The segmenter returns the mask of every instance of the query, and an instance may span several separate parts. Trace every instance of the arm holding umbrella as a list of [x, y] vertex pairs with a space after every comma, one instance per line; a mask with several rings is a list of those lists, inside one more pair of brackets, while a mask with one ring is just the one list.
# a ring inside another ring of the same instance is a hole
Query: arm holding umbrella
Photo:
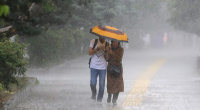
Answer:
[[100, 46], [98, 47], [94, 49], [93, 50], [90, 46], [88, 54], [91, 55], [95, 54], [98, 50], [104, 50], [106, 48], [104, 46]]
[[105, 55], [106, 62], [107, 61], [110, 59], [110, 55], [114, 54], [113, 53], [111, 48], [110, 50], [110, 46], [107, 46], [105, 50], [106, 54]]

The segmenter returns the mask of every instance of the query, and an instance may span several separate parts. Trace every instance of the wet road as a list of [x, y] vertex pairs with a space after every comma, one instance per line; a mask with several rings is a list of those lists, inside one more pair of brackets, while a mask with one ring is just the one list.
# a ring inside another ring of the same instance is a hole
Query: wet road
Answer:
[[191, 51], [160, 51], [156, 50], [150, 51], [134, 51], [126, 50], [123, 61], [124, 69], [124, 76], [125, 92], [119, 94], [118, 105], [114, 106], [106, 103], [107, 95], [107, 91], [105, 87], [103, 103], [99, 104], [90, 101], [91, 93], [89, 83], [90, 75], [88, 66], [88, 62], [89, 56], [82, 57], [51, 69], [47, 72], [43, 72], [31, 74], [28, 74], [28, 76], [37, 76], [39, 80], [40, 84], [33, 89], [28, 98], [24, 100], [21, 104], [17, 105], [17, 110], [200, 110], [200, 76], [196, 70], [196, 54]]

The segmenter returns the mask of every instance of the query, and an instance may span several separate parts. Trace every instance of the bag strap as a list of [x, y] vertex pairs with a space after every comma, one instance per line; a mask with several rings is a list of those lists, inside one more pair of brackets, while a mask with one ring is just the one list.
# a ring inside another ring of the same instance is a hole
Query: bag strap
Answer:
[[[97, 45], [98, 39], [95, 39], [95, 41], [92, 49], [93, 51], [96, 45]], [[90, 69], [90, 64], [92, 56], [91, 58], [90, 56], [89, 63], [89, 67]]]
[[97, 45], [98, 39], [95, 39], [95, 41], [92, 49], [93, 51], [96, 45]]

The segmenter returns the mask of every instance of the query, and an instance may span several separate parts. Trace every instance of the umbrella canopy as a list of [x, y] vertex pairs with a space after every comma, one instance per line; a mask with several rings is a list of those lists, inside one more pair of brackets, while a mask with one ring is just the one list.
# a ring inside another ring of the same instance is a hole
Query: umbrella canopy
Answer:
[[116, 28], [109, 26], [105, 26], [99, 25], [94, 27], [90, 30], [90, 34], [91, 33], [100, 37], [104, 37], [103, 38], [112, 40], [120, 42], [128, 42], [128, 38], [126, 34], [126, 33], [123, 32]]

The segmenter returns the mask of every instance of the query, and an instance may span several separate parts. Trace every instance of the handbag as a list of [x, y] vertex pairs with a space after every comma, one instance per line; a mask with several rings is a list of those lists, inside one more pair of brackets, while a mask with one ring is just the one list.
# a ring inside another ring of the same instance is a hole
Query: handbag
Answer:
[[121, 70], [121, 66], [115, 65], [110, 65], [108, 69], [108, 71], [111, 75], [112, 76], [115, 78], [118, 78], [120, 76]]

